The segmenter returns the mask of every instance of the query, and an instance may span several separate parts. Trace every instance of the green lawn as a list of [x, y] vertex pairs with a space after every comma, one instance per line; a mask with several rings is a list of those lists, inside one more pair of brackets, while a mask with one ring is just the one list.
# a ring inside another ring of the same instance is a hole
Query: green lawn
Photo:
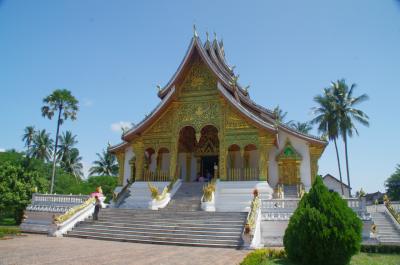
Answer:
[[20, 229], [19, 228], [16, 224], [14, 219], [12, 218], [8, 218], [2, 217], [4, 218], [0, 218], [0, 238], [4, 237], [6, 235], [12, 235], [20, 233]]
[[[359, 254], [353, 257], [351, 261], [350, 265], [400, 265], [400, 254], [377, 254], [363, 253], [359, 253]], [[286, 260], [288, 259], [275, 259], [273, 260], [265, 261], [260, 264], [256, 264], [259, 265], [296, 265]], [[243, 265], [254, 265], [251, 263], [246, 263], [244, 262], [240, 264]]]

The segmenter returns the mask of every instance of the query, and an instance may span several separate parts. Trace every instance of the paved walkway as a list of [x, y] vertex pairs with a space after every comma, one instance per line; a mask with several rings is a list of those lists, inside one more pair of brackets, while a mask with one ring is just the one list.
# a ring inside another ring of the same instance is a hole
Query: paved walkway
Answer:
[[190, 247], [161, 245], [129, 243], [72, 238], [62, 238], [48, 237], [44, 235], [40, 235], [28, 234], [30, 235], [17, 237], [9, 240], [0, 240], [0, 265], [51, 264], [67, 264], [72, 265], [83, 264], [87, 265], [134, 264], [143, 265], [147, 264], [158, 265], [191, 265], [204, 264], [227, 265], [235, 265], [239, 263], [249, 251], [231, 249]]

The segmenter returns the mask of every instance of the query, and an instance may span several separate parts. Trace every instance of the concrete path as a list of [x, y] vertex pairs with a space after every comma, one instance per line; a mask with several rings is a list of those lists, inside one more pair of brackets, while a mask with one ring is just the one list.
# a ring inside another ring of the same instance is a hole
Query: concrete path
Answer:
[[0, 265], [51, 264], [67, 264], [72, 265], [83, 264], [87, 265], [134, 264], [143, 265], [147, 264], [158, 265], [193, 265], [204, 264], [227, 265], [235, 265], [240, 263], [244, 257], [249, 251], [242, 250], [215, 248], [189, 247], [116, 242], [73, 238], [57, 238], [30, 234], [26, 236], [21, 236], [8, 240], [0, 240]]

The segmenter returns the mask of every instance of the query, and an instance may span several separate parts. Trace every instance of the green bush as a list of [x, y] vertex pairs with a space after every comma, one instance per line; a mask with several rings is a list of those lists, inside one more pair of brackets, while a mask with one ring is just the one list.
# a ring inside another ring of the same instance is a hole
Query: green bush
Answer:
[[266, 248], [268, 249], [260, 249], [253, 251], [247, 255], [244, 259], [240, 264], [241, 265], [261, 265], [261, 264], [265, 265], [270, 264], [270, 261], [274, 259], [284, 259], [286, 256], [285, 252], [282, 248], [281, 250], [275, 249], [270, 249]]
[[400, 254], [400, 245], [384, 245], [378, 244], [380, 245], [362, 245], [361, 248], [361, 252], [370, 253], [383, 253], [394, 254], [392, 253]]
[[329, 192], [323, 183], [322, 178], [318, 176], [315, 181], [309, 193], [304, 195], [297, 208], [290, 220], [284, 236], [284, 246], [289, 259], [298, 263], [310, 265], [316, 264], [333, 265], [343, 265], [348, 264], [352, 256], [360, 250], [362, 225], [361, 221], [355, 213], [347, 206], [347, 202], [341, 198], [336, 192]]

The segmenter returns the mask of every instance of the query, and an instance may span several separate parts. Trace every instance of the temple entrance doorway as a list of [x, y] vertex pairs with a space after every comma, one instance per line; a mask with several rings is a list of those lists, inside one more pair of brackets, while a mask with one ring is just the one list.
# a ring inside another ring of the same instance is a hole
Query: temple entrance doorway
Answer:
[[201, 158], [201, 175], [208, 180], [210, 180], [213, 178], [217, 177], [217, 170], [216, 170], [218, 167], [218, 156], [204, 156], [202, 157]]
[[215, 175], [214, 171], [214, 167], [218, 165], [219, 146], [218, 131], [216, 127], [211, 125], [205, 125], [202, 129], [197, 131], [191, 126], [185, 126], [180, 131], [178, 146], [178, 159], [177, 168], [178, 176], [184, 181], [190, 182], [195, 181], [202, 181], [210, 179]]

